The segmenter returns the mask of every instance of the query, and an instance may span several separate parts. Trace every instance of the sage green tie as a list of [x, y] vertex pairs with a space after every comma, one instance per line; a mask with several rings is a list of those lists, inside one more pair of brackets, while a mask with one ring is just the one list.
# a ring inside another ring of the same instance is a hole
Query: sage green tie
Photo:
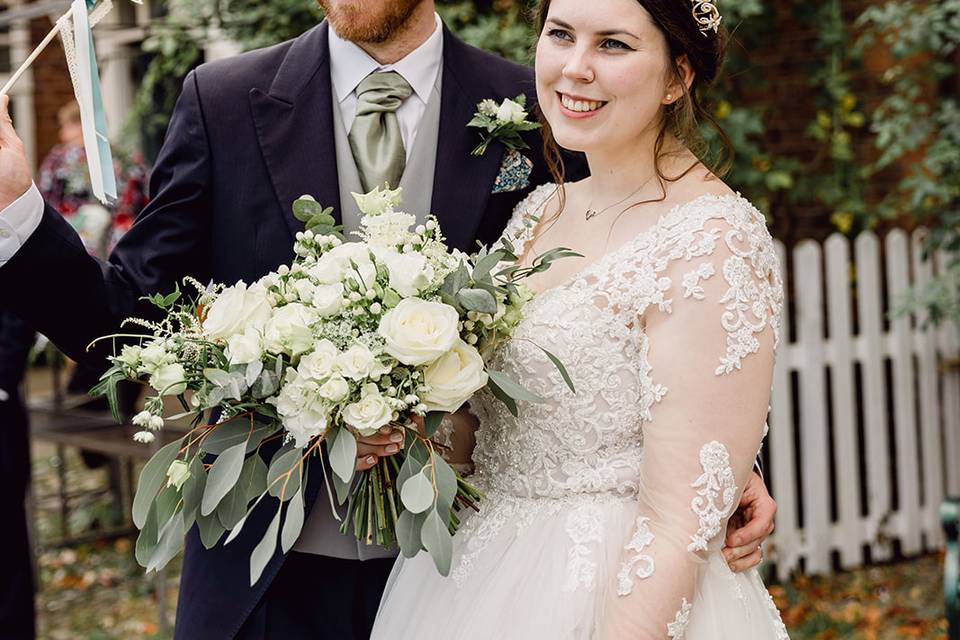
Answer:
[[403, 174], [406, 157], [398, 118], [396, 112], [403, 100], [411, 95], [412, 89], [408, 82], [396, 71], [372, 73], [362, 80], [356, 90], [358, 98], [357, 112], [348, 137], [362, 186], [366, 192], [388, 183], [392, 189], [397, 187]]

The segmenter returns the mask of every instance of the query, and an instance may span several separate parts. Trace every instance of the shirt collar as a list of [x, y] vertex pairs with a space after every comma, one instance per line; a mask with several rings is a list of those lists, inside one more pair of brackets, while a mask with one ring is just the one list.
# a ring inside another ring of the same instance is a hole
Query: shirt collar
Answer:
[[378, 71], [396, 71], [410, 84], [414, 92], [422, 102], [427, 103], [433, 89], [443, 58], [442, 20], [435, 13], [436, 28], [427, 40], [401, 60], [389, 65], [381, 65], [357, 45], [340, 37], [331, 26], [329, 30], [329, 49], [331, 64], [331, 79], [338, 102], [343, 102], [356, 88], [363, 79], [371, 73]]

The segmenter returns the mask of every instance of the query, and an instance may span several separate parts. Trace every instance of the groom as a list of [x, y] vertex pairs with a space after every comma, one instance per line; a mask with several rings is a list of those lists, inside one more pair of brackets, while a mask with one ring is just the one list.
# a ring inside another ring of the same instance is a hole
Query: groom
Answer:
[[[480, 158], [470, 155], [479, 138], [467, 125], [481, 100], [534, 95], [532, 71], [465, 45], [441, 25], [432, 0], [319, 0], [329, 19], [293, 41], [202, 66], [187, 77], [152, 178], [150, 204], [105, 264], [92, 259], [64, 220], [40, 201], [4, 104], [0, 116], [0, 304], [16, 311], [74, 358], [100, 362], [105, 354], [85, 352], [94, 337], [114, 332], [124, 317], [151, 313], [139, 298], [147, 293], [171, 290], [184, 275], [226, 283], [254, 279], [292, 260], [293, 235], [302, 227], [290, 211], [293, 200], [310, 193], [325, 206], [333, 206], [348, 230], [357, 226], [359, 212], [348, 194], [390, 181], [405, 188], [403, 208], [421, 216], [434, 211], [451, 245], [464, 250], [497, 239], [514, 207], [532, 187], [550, 180], [535, 134], [528, 138], [532, 172], [526, 177], [502, 166], [506, 149], [497, 141]], [[245, 638], [366, 638], [391, 564], [391, 551], [360, 545], [340, 535], [319, 482], [310, 483], [306, 498], [310, 514], [300, 540], [285, 558], [278, 550], [256, 585], [249, 586], [248, 557], [267, 524], [269, 509], [258, 508], [231, 546], [205, 549], [195, 528], [188, 534], [178, 606], [176, 636], [177, 640]], [[735, 569], [757, 563], [759, 542], [770, 533], [775, 506], [758, 476], [751, 484], [755, 496], [740, 506], [750, 516], [742, 544], [730, 550]], [[389, 455], [395, 452], [387, 434], [366, 444], [362, 455]]]

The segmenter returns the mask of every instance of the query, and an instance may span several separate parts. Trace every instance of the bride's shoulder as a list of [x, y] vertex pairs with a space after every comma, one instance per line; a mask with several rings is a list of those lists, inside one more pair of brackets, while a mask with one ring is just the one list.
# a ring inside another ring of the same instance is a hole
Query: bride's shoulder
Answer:
[[534, 188], [516, 205], [503, 233], [502, 237], [514, 242], [524, 242], [542, 217], [550, 201], [559, 191], [558, 185], [554, 183], [545, 183]]
[[704, 225], [728, 227], [743, 231], [750, 231], [769, 239], [765, 215], [739, 192], [734, 190], [721, 179], [706, 171], [704, 176], [684, 181], [671, 194], [672, 215], [667, 215], [671, 223], [688, 227], [692, 224], [698, 226]]

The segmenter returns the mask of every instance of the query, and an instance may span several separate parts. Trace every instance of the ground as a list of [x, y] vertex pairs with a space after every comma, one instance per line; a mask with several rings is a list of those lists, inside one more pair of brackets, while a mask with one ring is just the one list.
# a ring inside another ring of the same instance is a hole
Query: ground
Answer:
[[[770, 588], [794, 640], [862, 639], [875, 640], [911, 638], [946, 639], [942, 592], [942, 555], [936, 554], [901, 562], [843, 573], [829, 578], [799, 578], [784, 584], [772, 584]], [[38, 556], [41, 587], [37, 605], [41, 640], [129, 640], [170, 638], [159, 625], [155, 577], [146, 577], [132, 558], [132, 538], [122, 538], [67, 548], [46, 547]], [[51, 445], [34, 445], [34, 474], [36, 489], [42, 496], [52, 489], [59, 461]], [[66, 461], [68, 476], [75, 487], [92, 487], [104, 481], [104, 472], [86, 470], [75, 451], [68, 451]], [[38, 500], [37, 531], [42, 542], [51, 542], [59, 532], [59, 516], [50, 499]], [[88, 526], [110, 510], [105, 498], [83, 507], [71, 519], [71, 526]], [[174, 611], [178, 568], [172, 565], [168, 570], [166, 596], [168, 611]]]

